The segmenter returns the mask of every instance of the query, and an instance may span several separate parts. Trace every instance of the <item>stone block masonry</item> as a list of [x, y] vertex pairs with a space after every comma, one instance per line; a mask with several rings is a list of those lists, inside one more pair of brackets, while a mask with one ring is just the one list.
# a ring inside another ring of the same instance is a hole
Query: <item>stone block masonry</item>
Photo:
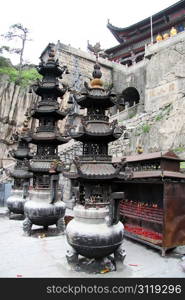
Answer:
[[[92, 74], [93, 66], [96, 60], [95, 55], [92, 54], [63, 44], [59, 42], [56, 46], [56, 48], [59, 60], [63, 65], [67, 65], [68, 69], [70, 73], [66, 78], [64, 76], [64, 81], [67, 80], [69, 85], [70, 86], [74, 86], [74, 88], [78, 90], [79, 90], [82, 86], [85, 79], [88, 83], [91, 78], [92, 78]], [[102, 67], [103, 78], [102, 78], [105, 83], [111, 84], [112, 82], [113, 63], [107, 60], [100, 58], [99, 60]]]
[[12, 134], [19, 130], [21, 128], [22, 124], [25, 119], [25, 114], [32, 104], [36, 102], [37, 97], [32, 94], [30, 94], [28, 88], [22, 88], [14, 83], [10, 83], [5, 79], [1, 77], [0, 80], [0, 163], [2, 163], [3, 167], [12, 163], [12, 161], [7, 160], [8, 156], [8, 151], [17, 146], [15, 145], [12, 139]]

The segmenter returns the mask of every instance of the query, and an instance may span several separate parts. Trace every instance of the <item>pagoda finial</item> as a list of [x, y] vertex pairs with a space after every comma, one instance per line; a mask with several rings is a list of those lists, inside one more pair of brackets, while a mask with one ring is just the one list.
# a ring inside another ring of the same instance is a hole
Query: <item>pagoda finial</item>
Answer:
[[48, 54], [48, 61], [54, 61], [55, 59], [55, 54], [56, 56], [55, 49], [52, 47], [51, 47]]
[[100, 78], [102, 77], [102, 72], [101, 72], [99, 63], [96, 60], [96, 64], [94, 66], [94, 70], [92, 74], [93, 78], [93, 79], [90, 84], [91, 84], [91, 87], [96, 88], [102, 88], [103, 86], [103, 82]]
[[94, 70], [92, 74], [92, 75], [94, 79], [97, 78], [101, 78], [102, 77], [102, 73], [100, 69], [100, 66], [98, 62], [96, 62], [96, 64], [94, 66]]
[[28, 131], [28, 124], [29, 122], [27, 117], [23, 122], [23, 125], [21, 130], [23, 134], [23, 132], [26, 132]]

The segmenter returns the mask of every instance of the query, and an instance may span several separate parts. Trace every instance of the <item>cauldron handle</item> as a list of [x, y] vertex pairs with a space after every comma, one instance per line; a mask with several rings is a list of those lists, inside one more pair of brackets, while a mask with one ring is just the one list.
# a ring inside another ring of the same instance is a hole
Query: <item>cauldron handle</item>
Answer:
[[108, 219], [109, 219], [108, 223], [110, 223], [107, 225], [111, 226], [112, 225], [116, 225], [119, 221], [119, 211], [120, 201], [124, 199], [124, 192], [115, 192], [111, 194], [111, 197], [109, 209], [109, 215]]

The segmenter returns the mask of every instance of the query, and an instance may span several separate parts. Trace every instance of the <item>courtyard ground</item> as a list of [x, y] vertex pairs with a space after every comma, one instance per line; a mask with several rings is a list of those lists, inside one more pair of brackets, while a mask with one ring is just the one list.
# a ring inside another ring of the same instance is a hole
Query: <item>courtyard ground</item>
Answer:
[[23, 220], [13, 219], [10, 220], [6, 214], [5, 208], [0, 208], [0, 255], [1, 259], [0, 268], [0, 278], [14, 278], [18, 277], [29, 278], [79, 278], [83, 277], [98, 278], [115, 278], [131, 278], [135, 277], [144, 278], [185, 278], [185, 272], [182, 267], [185, 260], [183, 262], [183, 257], [185, 257], [185, 246], [178, 247], [171, 251], [167, 252], [166, 256], [162, 258], [160, 251], [136, 242], [126, 239], [124, 241], [124, 246], [126, 253], [126, 257], [124, 263], [124, 267], [122, 271], [114, 271], [103, 274], [91, 274], [83, 272], [78, 272], [71, 269], [66, 260], [66, 254], [67, 244], [65, 235], [55, 235], [55, 226], [51, 226], [48, 232], [44, 232], [41, 227], [34, 225], [31, 238], [24, 236], [22, 226]]

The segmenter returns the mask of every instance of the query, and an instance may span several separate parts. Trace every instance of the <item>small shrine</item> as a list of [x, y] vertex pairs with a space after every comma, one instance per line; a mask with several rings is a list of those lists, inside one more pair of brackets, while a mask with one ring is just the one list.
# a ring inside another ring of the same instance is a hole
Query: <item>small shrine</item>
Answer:
[[13, 171], [9, 174], [13, 179], [14, 181], [11, 194], [9, 198], [7, 200], [7, 205], [9, 212], [9, 216], [11, 216], [11, 213], [24, 215], [24, 207], [25, 203], [29, 198], [29, 188], [30, 178], [32, 178], [33, 174], [29, 169], [29, 160], [34, 156], [30, 153], [30, 149], [28, 143], [28, 138], [27, 134], [28, 126], [28, 122], [26, 119], [23, 124], [22, 132], [19, 135], [18, 132], [15, 136], [16, 141], [17, 139], [18, 145], [18, 146], [16, 150], [11, 150], [10, 153], [12, 157], [16, 160], [16, 163]]
[[45, 63], [43, 60], [38, 67], [38, 72], [43, 76], [42, 81], [39, 81], [35, 84], [32, 87], [35, 93], [40, 97], [37, 104], [31, 109], [30, 117], [36, 119], [38, 124], [37, 128], [30, 131], [30, 138], [29, 142], [36, 145], [36, 153], [30, 163], [30, 169], [33, 173], [33, 181], [30, 187], [30, 199], [25, 206], [25, 212], [26, 218], [23, 224], [24, 231], [27, 235], [31, 235], [31, 230], [32, 224], [43, 226], [46, 230], [50, 224], [51, 225], [56, 224], [58, 232], [64, 232], [65, 224], [64, 225], [65, 204], [62, 200], [62, 196], [58, 184], [59, 178], [59, 174], [61, 171], [61, 163], [58, 153], [58, 146], [69, 141], [69, 138], [66, 134], [62, 135], [57, 126], [58, 121], [63, 119], [67, 116], [67, 111], [61, 111], [57, 99], [58, 97], [62, 98], [66, 90], [59, 82], [59, 77], [61, 78], [63, 73], [66, 69], [66, 67], [61, 67], [55, 57], [55, 52], [51, 47], [49, 56]]
[[125, 157], [123, 171], [127, 168], [132, 170], [132, 176], [129, 180], [123, 181], [122, 179], [117, 181], [117, 190], [125, 192], [125, 199], [120, 202], [120, 216], [125, 228], [125, 236], [129, 238], [159, 250], [164, 257], [167, 250], [179, 246], [185, 245], [185, 208], [184, 204], [185, 184], [185, 174], [180, 169], [180, 162], [184, 161], [171, 151], [162, 152], [158, 152], [129, 156]]
[[79, 260], [77, 256], [81, 255], [87, 258], [94, 259], [94, 261], [101, 261], [109, 255], [114, 254], [114, 262], [117, 268], [122, 265], [125, 257], [125, 252], [122, 247], [124, 235], [124, 229], [123, 225], [119, 220], [119, 201], [124, 198], [124, 192], [117, 192], [113, 186], [113, 181], [119, 176], [124, 179], [125, 173], [119, 174], [120, 166], [118, 165], [114, 166], [112, 162], [112, 157], [108, 155], [108, 144], [113, 141], [117, 140], [123, 133], [123, 128], [118, 127], [117, 122], [110, 123], [107, 111], [110, 107], [114, 106], [116, 102], [116, 96], [111, 87], [105, 90], [99, 63], [97, 58], [92, 75], [93, 77], [90, 84], [84, 83], [84, 89], [79, 93], [75, 95], [75, 100], [80, 107], [86, 110], [86, 115], [78, 117], [78, 122], [74, 122], [75, 126], [71, 126], [69, 130], [70, 136], [77, 141], [83, 142], [83, 155], [75, 158], [71, 164], [70, 169], [63, 172], [64, 176], [70, 178], [72, 183], [72, 189], [75, 201], [75, 205], [73, 209], [74, 217], [68, 224], [66, 228], [66, 234], [68, 242], [70, 246], [66, 256], [69, 263], [74, 264], [78, 264]]

